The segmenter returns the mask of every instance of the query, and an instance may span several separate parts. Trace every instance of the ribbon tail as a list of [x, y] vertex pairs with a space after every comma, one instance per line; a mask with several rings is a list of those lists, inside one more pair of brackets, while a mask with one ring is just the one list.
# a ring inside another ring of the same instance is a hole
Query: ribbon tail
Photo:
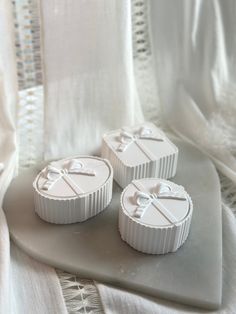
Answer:
[[129, 145], [129, 143], [122, 143], [118, 146], [117, 150], [120, 152], [124, 152], [127, 148]]
[[95, 176], [96, 174], [96, 172], [92, 169], [83, 169], [85, 170], [81, 170], [81, 174], [82, 174], [90, 176]]
[[140, 139], [144, 139], [158, 141], [163, 141], [163, 139], [162, 138], [158, 138], [154, 136], [146, 135], [140, 135], [139, 137]]
[[96, 174], [96, 172], [92, 169], [77, 169], [79, 170], [75, 169], [73, 169], [68, 172], [71, 174], [78, 174], [91, 176], [95, 176]]
[[78, 185], [70, 176], [66, 175], [65, 175], [61, 178], [63, 178], [74, 192], [77, 196], [82, 193], [84, 193], [84, 192]]
[[60, 170], [55, 167], [54, 167], [51, 165], [50, 164], [47, 168], [46, 177], [46, 182], [42, 185], [41, 189], [44, 190], [50, 190], [55, 183], [61, 178], [61, 175]]
[[160, 202], [156, 199], [154, 203], [153, 201], [153, 206], [166, 218], [169, 222], [175, 224], [177, 221], [177, 219], [172, 212], [171, 212]]
[[48, 180], [42, 185], [42, 190], [46, 190], [47, 191], [51, 189], [54, 184], [57, 180], [52, 181]]
[[182, 200], [186, 200], [186, 196], [180, 193], [162, 193], [158, 195], [158, 198], [161, 199], [167, 199]]
[[137, 207], [133, 215], [135, 218], [142, 218], [142, 216], [143, 216], [145, 211], [147, 207], [145, 206], [141, 206]]

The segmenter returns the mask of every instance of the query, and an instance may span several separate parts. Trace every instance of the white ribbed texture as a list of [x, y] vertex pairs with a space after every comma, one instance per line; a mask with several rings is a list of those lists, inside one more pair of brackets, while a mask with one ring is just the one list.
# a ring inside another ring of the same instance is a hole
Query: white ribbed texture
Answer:
[[96, 215], [106, 208], [109, 204], [112, 198], [113, 170], [110, 164], [107, 160], [104, 160], [108, 167], [109, 167], [110, 173], [109, 177], [103, 185], [99, 187], [94, 191], [90, 193], [86, 193], [78, 197], [72, 198], [58, 198], [47, 196], [40, 192], [36, 185], [38, 177], [35, 180], [33, 185], [34, 189], [34, 194], [35, 210], [40, 217], [44, 220], [52, 223], [61, 224], [65, 224], [85, 221], [86, 220]]
[[[109, 145], [109, 132], [103, 136], [102, 149], [102, 156], [110, 161], [114, 171], [114, 178], [117, 183], [124, 189], [132, 180], [144, 178], [155, 177], [159, 178], [168, 179], [174, 177], [176, 173], [177, 168], [178, 154], [178, 148], [165, 136], [163, 132], [159, 130], [160, 133], [164, 141], [168, 141], [171, 146], [173, 146], [173, 153], [162, 157], [151, 160], [149, 159], [144, 163], [134, 165], [138, 162], [134, 159], [134, 164], [133, 166], [125, 164], [119, 157], [115, 149]], [[152, 155], [154, 155], [151, 151]]]
[[175, 252], [186, 240], [188, 236], [190, 227], [193, 209], [192, 201], [190, 197], [185, 190], [184, 194], [189, 202], [189, 209], [188, 213], [184, 219], [174, 224], [166, 226], [158, 226], [154, 227], [148, 226], [139, 222], [131, 217], [126, 211], [122, 202], [123, 196], [126, 191], [126, 188], [121, 195], [121, 203], [119, 213], [119, 229], [122, 239], [135, 249], [144, 253], [153, 254], [165, 254], [171, 252]]

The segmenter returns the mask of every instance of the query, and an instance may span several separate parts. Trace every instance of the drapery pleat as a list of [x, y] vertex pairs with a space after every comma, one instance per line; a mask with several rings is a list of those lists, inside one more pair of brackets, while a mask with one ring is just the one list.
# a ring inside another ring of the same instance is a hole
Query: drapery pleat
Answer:
[[0, 313], [25, 314], [31, 313], [38, 314], [66, 314], [67, 312], [58, 278], [53, 268], [37, 261], [25, 254], [16, 246], [12, 243], [11, 248], [11, 285], [10, 289], [11, 293], [10, 300], [11, 308], [11, 312], [2, 312]]
[[36, 262], [25, 255], [13, 246], [10, 254], [10, 245], [9, 232], [5, 215], [2, 209], [2, 202], [4, 194], [17, 169], [18, 159], [18, 152], [16, 140], [16, 118], [18, 87], [17, 89], [16, 68], [13, 23], [12, 5], [10, 1], [6, 0], [0, 0], [0, 105], [0, 161], [4, 166], [3, 170], [0, 174], [0, 313], [7, 314], [38, 313], [67, 313], [58, 279], [54, 269]]
[[2, 209], [2, 201], [5, 191], [13, 176], [16, 166], [17, 155], [16, 152], [16, 147], [15, 120], [14, 122], [17, 95], [16, 80], [16, 70], [15, 55], [13, 49], [13, 26], [11, 12], [11, 5], [9, 1], [5, 0], [0, 0], [0, 36], [1, 40], [0, 47], [0, 161], [3, 165], [3, 170], [0, 174], [0, 313], [10, 313], [10, 246], [9, 233], [4, 213]]
[[0, 49], [0, 162], [4, 164], [4, 170], [0, 176], [0, 207], [2, 202], [2, 198], [7, 187], [15, 170], [17, 163], [16, 145], [15, 114], [17, 99], [17, 91], [16, 68], [15, 52], [13, 49], [14, 42], [13, 31], [13, 20], [11, 14], [11, 5], [5, 0], [0, 0], [0, 36], [1, 40]]
[[107, 130], [117, 128], [123, 125], [130, 125], [143, 118], [137, 101], [134, 83], [133, 69], [130, 1], [124, 0], [107, 0], [95, 1], [91, 0], [69, 1], [42, 0], [41, 5], [42, 25], [43, 31], [42, 35], [43, 51], [45, 98], [45, 158], [47, 159], [76, 154], [98, 153], [100, 148], [102, 134]]
[[236, 60], [235, 56], [236, 46], [235, 27], [236, 5], [235, 1], [214, 0], [210, 1], [199, 0], [193, 1], [177, 1], [149, 0], [150, 21], [153, 55], [155, 62], [155, 71], [161, 104], [165, 119], [172, 130], [185, 139], [189, 140], [199, 147], [212, 158], [218, 168], [227, 176], [236, 182], [236, 159], [233, 155], [236, 151], [236, 108], [235, 104], [236, 96]]

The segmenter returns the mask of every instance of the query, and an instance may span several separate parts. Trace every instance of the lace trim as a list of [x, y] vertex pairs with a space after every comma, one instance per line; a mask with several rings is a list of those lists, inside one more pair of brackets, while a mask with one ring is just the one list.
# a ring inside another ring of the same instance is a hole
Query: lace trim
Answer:
[[149, 9], [147, 0], [132, 0], [132, 23], [133, 45], [133, 51], [134, 71], [136, 84], [140, 102], [143, 108], [144, 114], [146, 120], [152, 121], [160, 127], [165, 128], [163, 122], [161, 110], [160, 101], [158, 94], [158, 90], [156, 82], [154, 70], [155, 66], [151, 48], [149, 33], [148, 14]]
[[15, 38], [16, 56], [17, 66], [18, 84], [20, 90], [32, 87], [39, 85], [42, 85], [42, 72], [41, 61], [40, 38], [39, 11], [38, 4], [37, 0], [16, 0], [12, 1], [13, 7], [15, 34]]
[[12, 1], [13, 9], [15, 33], [15, 42], [18, 80], [19, 92], [19, 100], [17, 114], [17, 125], [19, 148], [19, 166], [24, 168], [42, 160], [43, 140], [43, 97], [42, 74], [41, 58], [40, 39], [40, 30], [38, 0], [17, 0]]
[[58, 269], [57, 272], [60, 282], [62, 288], [63, 294], [68, 312], [69, 313], [100, 314], [104, 313], [101, 301], [96, 287], [93, 281], [89, 280], [81, 279], [74, 275], [64, 272]]
[[43, 160], [43, 96], [43, 86], [35, 86], [37, 87], [28, 88], [24, 90], [19, 91], [19, 95], [18, 114], [17, 124], [19, 148], [19, 165], [21, 169], [26, 168]]

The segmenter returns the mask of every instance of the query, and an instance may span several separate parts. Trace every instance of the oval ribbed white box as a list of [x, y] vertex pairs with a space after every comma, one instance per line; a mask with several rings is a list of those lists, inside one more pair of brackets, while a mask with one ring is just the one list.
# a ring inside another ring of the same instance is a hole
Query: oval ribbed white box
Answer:
[[91, 156], [81, 156], [77, 157], [69, 158], [52, 162], [39, 173], [33, 183], [34, 193], [35, 210], [42, 219], [49, 222], [59, 224], [65, 224], [85, 221], [89, 218], [95, 216], [108, 206], [111, 200], [112, 196], [113, 170], [108, 160]]
[[119, 185], [123, 188], [129, 184], [133, 180], [143, 178], [154, 177], [167, 179], [172, 177], [176, 174], [178, 155], [178, 148], [169, 140], [165, 134], [152, 123], [147, 122], [142, 124], [131, 127], [127, 127], [109, 132], [103, 135], [102, 152], [102, 157], [106, 158], [110, 161], [114, 171], [114, 178]]
[[152, 178], [144, 178], [146, 179], [134, 180], [124, 189], [121, 195], [121, 206], [119, 212], [119, 229], [122, 239], [135, 249], [142, 252], [152, 254], [163, 254], [176, 251], [185, 241], [189, 233], [193, 209], [192, 201], [190, 197], [183, 187], [167, 180]]

